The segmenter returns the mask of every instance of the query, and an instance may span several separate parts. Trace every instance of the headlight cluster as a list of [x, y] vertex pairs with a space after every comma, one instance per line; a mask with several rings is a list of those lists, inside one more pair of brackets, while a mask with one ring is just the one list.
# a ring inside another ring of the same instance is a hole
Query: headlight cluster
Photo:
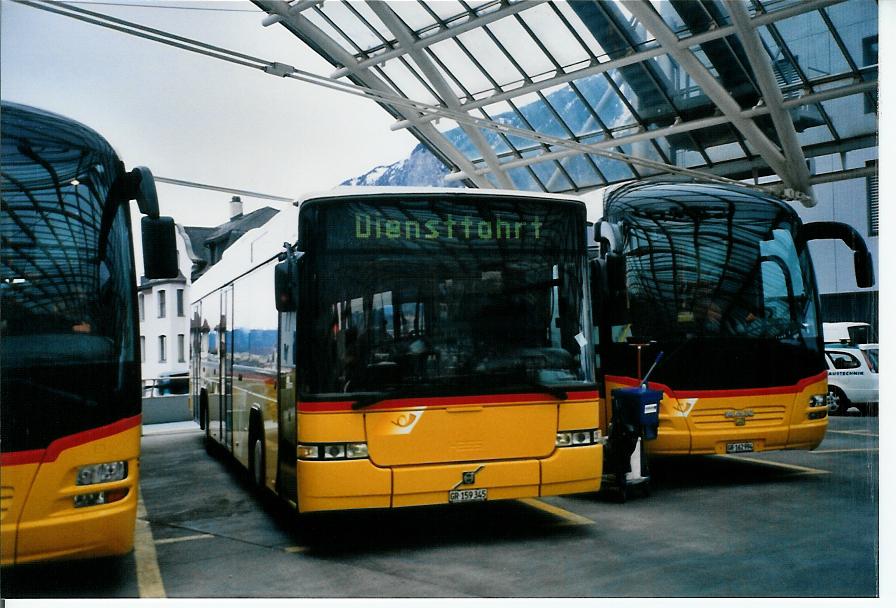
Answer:
[[807, 416], [809, 420], [816, 420], [827, 417], [829, 409], [832, 404], [831, 398], [829, 394], [817, 394], [811, 396], [809, 399], [809, 407], [814, 408], [825, 408], [825, 409], [809, 412]]
[[[115, 461], [106, 463], [94, 464], [80, 467], [76, 474], [75, 485], [84, 486], [120, 481], [126, 478], [128, 473], [127, 461]], [[129, 492], [129, 488], [116, 488], [107, 490], [76, 495], [73, 499], [74, 507], [78, 508], [110, 503], [118, 501], [126, 497]]]
[[812, 407], [831, 406], [831, 400], [829, 394], [817, 394], [813, 395], [809, 398], [809, 406]]
[[563, 431], [558, 432], [556, 436], [556, 447], [563, 447], [591, 445], [603, 443], [602, 433], [600, 429], [583, 429], [585, 430]]
[[361, 442], [350, 442], [348, 443], [301, 444], [297, 444], [297, 458], [300, 460], [338, 460], [361, 459], [369, 457], [367, 443]]

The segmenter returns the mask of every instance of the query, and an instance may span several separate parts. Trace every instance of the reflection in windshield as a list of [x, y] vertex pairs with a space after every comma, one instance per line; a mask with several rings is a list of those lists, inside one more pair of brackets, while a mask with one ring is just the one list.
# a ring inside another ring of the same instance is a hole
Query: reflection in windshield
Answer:
[[355, 394], [360, 407], [387, 397], [424, 394], [540, 390], [564, 397], [560, 388], [594, 383], [585, 331], [584, 246], [573, 214], [567, 244], [546, 238], [539, 244], [507, 250], [477, 242], [477, 247], [449, 248], [430, 243], [426, 253], [397, 240], [390, 249], [360, 248], [354, 251], [309, 254], [306, 261], [318, 279], [311, 289], [315, 299], [305, 379], [305, 392]]
[[708, 197], [703, 199], [642, 201], [619, 214], [625, 218], [625, 252], [631, 311], [630, 336], [655, 340], [678, 339], [697, 336], [766, 338], [816, 342], [818, 322], [807, 251], [798, 252], [792, 236], [791, 219], [777, 205], [737, 198], [732, 194], [732, 201]]

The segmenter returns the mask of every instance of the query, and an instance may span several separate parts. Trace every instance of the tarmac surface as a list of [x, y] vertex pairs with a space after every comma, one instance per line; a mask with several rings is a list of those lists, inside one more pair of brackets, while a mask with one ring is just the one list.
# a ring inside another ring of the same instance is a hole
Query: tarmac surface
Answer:
[[532, 500], [298, 516], [274, 497], [252, 492], [245, 474], [226, 455], [207, 456], [201, 431], [190, 421], [144, 427], [141, 492], [135, 552], [123, 558], [8, 568], [0, 573], [3, 598], [282, 598], [567, 598], [712, 598], [873, 597], [878, 594], [879, 508], [878, 418], [852, 416], [832, 419], [826, 439], [816, 451], [651, 460], [650, 495], [621, 502], [610, 492]]

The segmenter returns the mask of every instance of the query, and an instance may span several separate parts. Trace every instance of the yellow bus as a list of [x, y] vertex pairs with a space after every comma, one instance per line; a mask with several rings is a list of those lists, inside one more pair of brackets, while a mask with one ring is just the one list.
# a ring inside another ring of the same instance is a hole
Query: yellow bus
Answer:
[[0, 259], [0, 370], [0, 566], [43, 560], [124, 554], [132, 549], [136, 510], [141, 420], [141, 391], [135, 279], [128, 200], [136, 198], [147, 217], [143, 219], [147, 276], [162, 278], [176, 273], [173, 220], [159, 217], [152, 173], [142, 167], [128, 173], [105, 139], [79, 123], [39, 110], [3, 101], [0, 117], [2, 121], [2, 255]]
[[594, 369], [584, 203], [570, 197], [473, 190], [348, 189], [307, 198], [243, 237], [193, 286], [191, 394], [210, 445], [220, 444], [247, 468], [254, 483], [277, 493], [301, 512], [454, 503], [597, 491], [600, 486], [603, 452]]
[[853, 250], [857, 283], [862, 288], [873, 285], [872, 259], [861, 236], [851, 226], [833, 222], [802, 223], [792, 206], [756, 190], [734, 186], [655, 180], [647, 180], [604, 191], [603, 216], [594, 229], [601, 247], [595, 263], [595, 298], [600, 301], [599, 348], [601, 373], [608, 396], [615, 388], [636, 386], [662, 352], [649, 380], [649, 388], [662, 391], [657, 438], [648, 445], [654, 454], [724, 454], [784, 449], [814, 449], [823, 440], [828, 422], [827, 372], [816, 282], [807, 242], [817, 239], [840, 239]]

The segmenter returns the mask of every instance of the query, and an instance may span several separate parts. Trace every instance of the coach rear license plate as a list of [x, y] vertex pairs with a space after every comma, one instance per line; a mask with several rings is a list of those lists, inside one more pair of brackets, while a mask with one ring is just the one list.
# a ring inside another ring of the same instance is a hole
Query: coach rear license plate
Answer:
[[754, 446], [753, 442], [736, 442], [734, 443], [728, 443], [726, 446], [726, 452], [730, 454], [733, 453], [754, 452]]
[[487, 500], [487, 489], [467, 489], [465, 490], [453, 490], [449, 491], [449, 502], [453, 503], [470, 502], [483, 501]]

